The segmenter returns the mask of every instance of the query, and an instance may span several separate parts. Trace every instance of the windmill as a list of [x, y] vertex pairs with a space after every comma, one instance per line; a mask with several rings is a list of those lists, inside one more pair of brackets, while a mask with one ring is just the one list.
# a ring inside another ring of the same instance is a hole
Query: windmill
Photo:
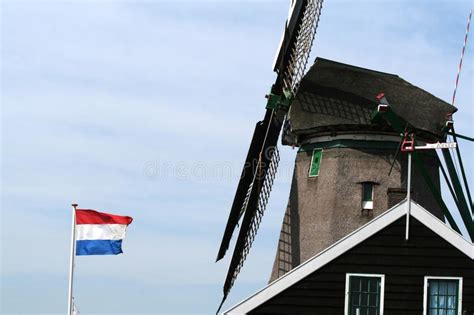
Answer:
[[322, 0], [292, 0], [290, 7], [289, 14], [274, 63], [273, 69], [277, 74], [276, 80], [267, 96], [267, 103], [264, 119], [256, 124], [250, 146], [231, 209], [217, 257], [217, 261], [223, 258], [229, 246], [232, 235], [242, 217], [240, 229], [224, 285], [224, 296], [221, 305], [226, 298], [246, 258], [256, 234], [266, 207], [279, 162], [279, 155], [277, 147], [278, 139], [293, 97], [304, 74], [306, 66], [317, 28], [322, 7]]
[[407, 181], [408, 155], [395, 154], [407, 141], [418, 147], [433, 147], [429, 144], [444, 141], [448, 134], [469, 139], [454, 132], [451, 116], [457, 109], [452, 105], [413, 85], [396, 75], [345, 64], [317, 57], [309, 72], [304, 71], [320, 14], [322, 1], [293, 1], [274, 68], [278, 76], [269, 94], [264, 121], [257, 123], [216, 260], [222, 259], [229, 247], [231, 237], [239, 222], [240, 228], [224, 285], [224, 301], [228, 295], [249, 251], [264, 213], [278, 165], [279, 158], [277, 144], [281, 130], [283, 144], [298, 147], [289, 200], [283, 221], [270, 281], [276, 279], [359, 228], [401, 201], [410, 193], [415, 201], [440, 219], [446, 218], [452, 228], [459, 232], [459, 228], [441, 195], [440, 170], [449, 187], [469, 236], [474, 240], [473, 206], [463, 171], [463, 182], [459, 179], [451, 155], [443, 149], [443, 155], [448, 169], [447, 173], [434, 150], [422, 150], [413, 152], [415, 167], [409, 191]]
[[[300, 87], [289, 111], [289, 129], [299, 148], [296, 158], [294, 174], [288, 204], [283, 222], [271, 280], [277, 279], [298, 265], [317, 254], [406, 198], [408, 165], [407, 155], [395, 153], [404, 145], [399, 136], [411, 135], [416, 136], [416, 147], [445, 141], [448, 130], [452, 127], [451, 114], [457, 111], [455, 107], [395, 75], [349, 65], [317, 57], [312, 67], [300, 82]], [[411, 188], [413, 199], [441, 220], [445, 218], [455, 230], [460, 231], [441, 194], [440, 169], [448, 184], [452, 182], [456, 200], [460, 206], [459, 211], [470, 237], [474, 235], [474, 228], [466, 200], [447, 149], [442, 151], [448, 166], [448, 175], [434, 150], [417, 150], [413, 155], [415, 166]], [[388, 173], [394, 164], [393, 172]]]

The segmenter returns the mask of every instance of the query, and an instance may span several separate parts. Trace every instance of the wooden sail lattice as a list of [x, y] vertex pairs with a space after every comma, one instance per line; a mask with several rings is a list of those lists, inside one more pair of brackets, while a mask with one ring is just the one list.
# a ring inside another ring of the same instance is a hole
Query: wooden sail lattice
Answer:
[[309, 0], [303, 14], [302, 22], [297, 33], [295, 44], [291, 50], [288, 64], [282, 76], [283, 85], [287, 90], [295, 92], [298, 87], [298, 85], [305, 73], [306, 68], [318, 25], [322, 7], [323, 0]]
[[[248, 232], [247, 232], [239, 260], [227, 286], [228, 286], [227, 290], [230, 290], [244, 263], [255, 238], [267, 205], [276, 175], [280, 159], [280, 155], [277, 146], [273, 151], [271, 161], [264, 177], [263, 185], [260, 191], [258, 206], [254, 215], [252, 218]], [[246, 199], [247, 203], [250, 196], [250, 192]]]
[[[217, 261], [222, 258], [227, 250], [234, 230], [241, 219], [241, 224], [239, 233], [224, 285], [224, 301], [233, 285], [246, 259], [255, 238], [268, 202], [276, 174], [280, 156], [278, 151], [277, 144], [287, 110], [272, 109], [268, 108], [264, 120], [257, 124], [242, 173], [218, 254]], [[287, 23], [275, 70], [278, 74], [273, 92], [282, 95], [288, 93], [296, 93], [300, 82], [305, 73], [306, 68], [321, 12], [323, 0], [305, 0], [295, 3], [294, 10]]]

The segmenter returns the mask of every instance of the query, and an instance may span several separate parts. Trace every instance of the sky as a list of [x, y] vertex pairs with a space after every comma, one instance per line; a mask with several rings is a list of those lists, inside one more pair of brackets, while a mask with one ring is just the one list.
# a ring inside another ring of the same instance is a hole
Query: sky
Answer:
[[[94, 0], [82, 1], [2, 0], [1, 5], [1, 205], [0, 314], [65, 314], [67, 307], [67, 296], [72, 202], [78, 202], [79, 207], [132, 216], [134, 221], [127, 231], [123, 255], [80, 257], [76, 259], [74, 294], [80, 314], [213, 314], [222, 298], [222, 286], [230, 257], [216, 264], [215, 259], [255, 122], [263, 118], [266, 94], [275, 78], [272, 65], [288, 10], [288, 1], [134, 1]], [[353, 1], [325, 0], [310, 63], [317, 56], [376, 70], [394, 73], [450, 103], [471, 1]], [[265, 285], [269, 278], [290, 185], [295, 150], [283, 146], [278, 177], [256, 241], [224, 308], [228, 308]], [[456, 103], [455, 126], [458, 133], [474, 136], [473, 84], [474, 60], [472, 38], [467, 47]], [[473, 178], [474, 145], [465, 141], [460, 144], [468, 177]]]

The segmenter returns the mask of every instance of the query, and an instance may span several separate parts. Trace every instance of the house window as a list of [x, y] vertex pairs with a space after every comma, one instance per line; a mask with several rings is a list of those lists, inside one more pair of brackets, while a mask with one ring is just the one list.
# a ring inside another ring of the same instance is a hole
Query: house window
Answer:
[[362, 209], [365, 210], [372, 210], [373, 208], [374, 191], [374, 187], [375, 183], [371, 182], [363, 182], [362, 185]]
[[383, 315], [384, 284], [384, 275], [356, 274], [347, 274], [346, 279], [345, 315]]
[[424, 315], [436, 315], [440, 314], [447, 315], [462, 315], [462, 278], [452, 277], [425, 277], [424, 286]]
[[313, 150], [311, 162], [309, 172], [309, 177], [315, 177], [319, 175], [320, 165], [321, 165], [322, 153], [322, 149], [315, 149], [317, 150]]

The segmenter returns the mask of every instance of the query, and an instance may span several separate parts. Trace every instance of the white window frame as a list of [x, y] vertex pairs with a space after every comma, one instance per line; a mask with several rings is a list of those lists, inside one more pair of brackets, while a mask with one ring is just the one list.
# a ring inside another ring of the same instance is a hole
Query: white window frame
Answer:
[[427, 305], [428, 301], [428, 281], [431, 280], [457, 280], [458, 282], [458, 295], [459, 293], [458, 300], [458, 315], [462, 315], [462, 296], [463, 278], [461, 277], [452, 277], [432, 276], [425, 276], [424, 279], [424, 285], [423, 306], [423, 315], [427, 315], [428, 311]]
[[373, 210], [373, 201], [363, 201], [362, 204], [362, 210]]
[[382, 315], [384, 314], [384, 301], [385, 279], [385, 275], [383, 274], [369, 274], [351, 273], [347, 273], [346, 275], [345, 292], [345, 300], [344, 315], [349, 315], [349, 306], [350, 284], [350, 277], [352, 276], [363, 277], [376, 277], [381, 278], [380, 299], [380, 305], [379, 314]]

